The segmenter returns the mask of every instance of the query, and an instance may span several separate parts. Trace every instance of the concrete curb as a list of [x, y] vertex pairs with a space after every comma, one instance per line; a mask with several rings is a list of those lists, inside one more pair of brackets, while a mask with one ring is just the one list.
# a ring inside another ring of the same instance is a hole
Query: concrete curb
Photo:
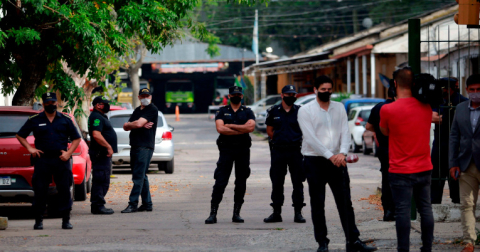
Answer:
[[[459, 204], [433, 204], [432, 207], [435, 222], [460, 222], [461, 220], [461, 205]], [[480, 219], [480, 212], [479, 207], [477, 207], [475, 212], [475, 216], [477, 216], [477, 221], [479, 221]]]
[[0, 217], [0, 230], [4, 230], [8, 228], [8, 218], [6, 217]]

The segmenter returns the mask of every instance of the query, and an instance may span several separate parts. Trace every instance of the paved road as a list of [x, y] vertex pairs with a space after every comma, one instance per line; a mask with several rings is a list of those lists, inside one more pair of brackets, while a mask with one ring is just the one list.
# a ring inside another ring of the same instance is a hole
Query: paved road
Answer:
[[[0, 205], [0, 216], [8, 216], [10, 220], [8, 229], [0, 232], [0, 251], [7, 251], [316, 251], [317, 245], [314, 240], [309, 206], [308, 187], [306, 183], [305, 193], [307, 205], [303, 212], [307, 220], [306, 224], [293, 223], [293, 210], [290, 197], [292, 189], [290, 178], [286, 179], [286, 200], [283, 212], [284, 223], [268, 224], [263, 223], [263, 219], [271, 213], [270, 202], [269, 156], [268, 143], [256, 136], [251, 149], [251, 165], [252, 173], [247, 185], [247, 193], [241, 215], [245, 220], [245, 224], [233, 224], [231, 220], [233, 205], [233, 175], [230, 181], [219, 209], [217, 225], [205, 225], [204, 221], [209, 212], [211, 190], [214, 182], [213, 173], [218, 156], [215, 140], [218, 134], [215, 129], [213, 121], [208, 119], [206, 115], [182, 115], [181, 120], [177, 123], [171, 115], [166, 119], [175, 129], [173, 136], [175, 143], [175, 174], [160, 173], [155, 166], [151, 166], [149, 176], [155, 211], [147, 213], [122, 214], [119, 212], [126, 207], [131, 186], [129, 167], [122, 167], [115, 169], [116, 178], [112, 179], [111, 188], [107, 196], [108, 206], [113, 208], [116, 214], [108, 216], [91, 215], [89, 202], [75, 202], [72, 213], [72, 223], [75, 229], [66, 231], [61, 229], [61, 219], [45, 219], [43, 231], [32, 231], [34, 222], [30, 210], [30, 204]], [[372, 239], [384, 251], [394, 251], [396, 241], [394, 224], [379, 221], [383, 213], [373, 200], [372, 205], [367, 198], [371, 195], [375, 195], [380, 182], [379, 163], [375, 157], [362, 155], [359, 163], [350, 165], [349, 169], [353, 202], [356, 214], [356, 221], [364, 239]], [[327, 197], [326, 209], [331, 251], [342, 251], [344, 247], [344, 238], [333, 197], [330, 193]], [[444, 243], [461, 234], [458, 224], [442, 224], [435, 235]], [[421, 244], [418, 223], [414, 222], [412, 233], [412, 249], [418, 250]], [[453, 245], [438, 245], [434, 248], [440, 251], [449, 251]]]

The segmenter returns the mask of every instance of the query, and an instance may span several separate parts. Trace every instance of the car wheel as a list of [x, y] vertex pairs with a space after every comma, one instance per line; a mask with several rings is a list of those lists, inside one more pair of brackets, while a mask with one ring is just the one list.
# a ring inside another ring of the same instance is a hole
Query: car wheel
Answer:
[[360, 146], [356, 145], [352, 134], [351, 138], [350, 147], [350, 151], [354, 153], [356, 153], [360, 152]]
[[75, 185], [74, 194], [74, 200], [77, 201], [85, 201], [87, 197], [87, 184], [86, 173], [85, 171], [84, 179], [81, 184], [77, 185]]
[[369, 155], [371, 151], [367, 148], [366, 144], [364, 139], [362, 137], [362, 144], [363, 154], [365, 155]]
[[166, 167], [166, 162], [159, 162], [158, 165], [158, 170], [161, 171], [165, 171]]
[[165, 173], [168, 174], [172, 174], [174, 171], [174, 158], [171, 159], [173, 160], [166, 162]]

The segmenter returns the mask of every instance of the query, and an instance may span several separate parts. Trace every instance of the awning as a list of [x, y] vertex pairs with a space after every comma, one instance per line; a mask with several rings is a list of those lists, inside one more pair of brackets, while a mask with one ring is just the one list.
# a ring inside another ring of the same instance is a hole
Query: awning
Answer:
[[427, 61], [425, 62], [432, 61], [436, 61], [441, 59], [445, 57], [446, 56], [448, 55], [446, 54], [442, 54], [438, 55], [435, 55], [431, 56], [421, 57], [421, 61]]
[[370, 54], [371, 51], [373, 47], [372, 45], [366, 45], [352, 50], [341, 54], [335, 55], [330, 58], [334, 59], [338, 59], [347, 57], [352, 55], [361, 56]]
[[324, 68], [333, 67], [333, 62], [338, 61], [335, 59], [325, 59], [327, 60], [322, 60], [295, 64], [279, 66], [271, 67], [257, 67], [248, 69], [249, 71], [256, 72], [261, 72], [267, 75], [275, 75], [287, 73], [301, 72], [315, 70]]

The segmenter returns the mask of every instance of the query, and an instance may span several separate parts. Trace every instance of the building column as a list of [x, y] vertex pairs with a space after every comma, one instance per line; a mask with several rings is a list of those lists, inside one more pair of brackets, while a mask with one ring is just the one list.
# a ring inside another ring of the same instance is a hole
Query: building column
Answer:
[[350, 58], [347, 58], [347, 93], [351, 93], [351, 62]]
[[367, 60], [366, 55], [363, 55], [362, 58], [362, 71], [363, 89], [363, 95], [366, 96], [367, 96], [368, 92], [367, 85]]
[[266, 80], [267, 76], [263, 70], [261, 73], [261, 99], [265, 98], [266, 96]]
[[371, 68], [371, 96], [372, 98], [376, 97], [376, 59], [374, 53], [372, 53], [370, 54]]
[[355, 94], [359, 95], [359, 81], [360, 83], [359, 78], [359, 59], [357, 55], [355, 58]]

